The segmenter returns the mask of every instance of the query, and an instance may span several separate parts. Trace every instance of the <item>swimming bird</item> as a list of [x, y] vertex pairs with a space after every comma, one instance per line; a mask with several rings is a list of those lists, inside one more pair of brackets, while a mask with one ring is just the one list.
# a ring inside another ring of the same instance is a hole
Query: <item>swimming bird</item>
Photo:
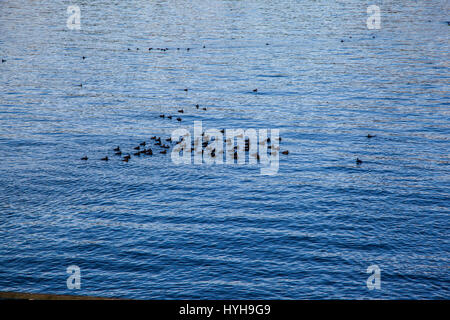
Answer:
[[139, 151], [133, 154], [136, 156], [140, 156], [141, 152]]
[[180, 113], [184, 113], [184, 111], [185, 110], [181, 109], [177, 111]]
[[166, 117], [169, 119], [172, 119], [172, 116], [170, 115]]
[[189, 90], [186, 88], [183, 90], [187, 92]]
[[77, 86], [81, 87], [84, 86], [82, 84], [82, 83]]
[[358, 165], [362, 164], [363, 161], [358, 158], [356, 160], [356, 164]]
[[290, 153], [288, 152], [290, 151], [286, 150], [282, 152], [282, 154], [287, 155]]
[[152, 139], [153, 140], [154, 140], [158, 137], [154, 136], [150, 138]]
[[140, 146], [145, 146], [146, 144], [145, 140], [144, 142], [142, 142], [141, 141]]
[[109, 159], [107, 156], [103, 158], [100, 159], [103, 161], [108, 161]]
[[206, 111], [208, 109], [205, 107], [203, 107], [202, 110]]
[[2, 58], [2, 63], [4, 63], [8, 60], [3, 59]]
[[369, 138], [376, 137], [376, 135], [373, 135], [369, 134], [365, 137]]
[[179, 117], [178, 116], [177, 121], [181, 122], [183, 120]]
[[122, 154], [122, 152], [120, 151], [116, 152], [115, 151], [115, 155], [121, 156]]
[[152, 148], [151, 150], [150, 148], [146, 150], [145, 154], [148, 155], [153, 155]]
[[112, 150], [115, 151], [117, 152], [120, 151], [120, 146], [117, 146], [117, 147]]
[[87, 58], [84, 56], [81, 58], [84, 60]]
[[170, 142], [172, 142], [172, 140], [169, 136], [169, 138], [165, 139], [165, 141]]
[[196, 104], [196, 109], [199, 109], [199, 104]]
[[80, 159], [85, 161], [89, 159], [87, 158], [89, 157], [85, 156]]
[[133, 150], [140, 150], [140, 147], [138, 146], [133, 148], [135, 149]]
[[164, 118], [165, 116], [166, 115], [162, 114], [158, 117]]
[[258, 92], [258, 89], [256, 88], [257, 89], [253, 89], [253, 92]]
[[131, 158], [131, 156], [132, 155], [128, 154], [124, 156], [124, 159], [128, 159], [127, 160]]
[[167, 150], [164, 150], [159, 152], [162, 154], [166, 154], [167, 152]]

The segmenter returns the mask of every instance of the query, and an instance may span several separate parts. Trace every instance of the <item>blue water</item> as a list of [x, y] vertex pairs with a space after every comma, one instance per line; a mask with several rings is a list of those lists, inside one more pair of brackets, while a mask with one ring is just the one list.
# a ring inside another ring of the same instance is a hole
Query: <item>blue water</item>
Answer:
[[[0, 1], [0, 58], [8, 60], [0, 65], [0, 291], [92, 295], [144, 299], [312, 299], [341, 298], [425, 299], [450, 298], [450, 245], [449, 241], [450, 187], [449, 1], [377, 1], [381, 9], [381, 30], [367, 30], [367, 6], [373, 2], [351, 0], [343, 2], [325, 1], [106, 1], [50, 2]], [[281, 156], [278, 175], [262, 176], [257, 166], [203, 165], [175, 165], [169, 156], [157, 153], [152, 157], [134, 157], [126, 164], [111, 151], [118, 144], [126, 151], [155, 135], [168, 137], [174, 129], [193, 126], [193, 121], [202, 121], [205, 128], [278, 128], [282, 137], [281, 150], [290, 150], [289, 156]], [[67, 29], [67, 6], [75, 4], [81, 7], [81, 31]], [[374, 263], [381, 268], [381, 290], [368, 290], [366, 268]], [[81, 290], [69, 290], [66, 285], [68, 265], [81, 267]], [[183, 122], [159, 118], [160, 113], [183, 117]], [[170, 49], [166, 51], [147, 51], [149, 47]], [[360, 166], [355, 163], [357, 156], [364, 161]], [[98, 160], [107, 154], [112, 161]], [[195, 103], [208, 110], [196, 110]]]

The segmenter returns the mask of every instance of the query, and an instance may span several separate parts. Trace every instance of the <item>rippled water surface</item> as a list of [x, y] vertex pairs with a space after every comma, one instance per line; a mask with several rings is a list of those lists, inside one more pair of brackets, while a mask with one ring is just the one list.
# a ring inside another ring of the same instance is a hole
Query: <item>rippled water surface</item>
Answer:
[[[316, 299], [331, 298], [449, 298], [450, 125], [448, 1], [381, 1], [381, 30], [367, 30], [367, 1], [96, 1], [15, 1], [0, 1], [0, 57], [7, 60], [0, 65], [0, 291], [94, 295], [144, 299], [189, 298]], [[169, 156], [157, 153], [152, 157], [133, 157], [125, 164], [111, 150], [119, 144], [126, 151], [155, 135], [167, 137], [180, 126], [192, 129], [193, 121], [202, 121], [204, 128], [278, 128], [282, 137], [281, 148], [291, 153], [281, 156], [278, 175], [262, 176], [258, 166], [202, 165], [175, 165]], [[81, 31], [69, 30], [66, 25], [68, 4], [81, 7]], [[73, 264], [81, 268], [81, 291], [68, 290], [66, 268]], [[381, 268], [381, 290], [367, 290], [367, 267], [374, 264]], [[158, 117], [161, 113], [182, 117], [182, 122]], [[112, 159], [107, 162], [98, 160], [106, 155]], [[357, 156], [364, 161], [360, 166], [355, 163]]]

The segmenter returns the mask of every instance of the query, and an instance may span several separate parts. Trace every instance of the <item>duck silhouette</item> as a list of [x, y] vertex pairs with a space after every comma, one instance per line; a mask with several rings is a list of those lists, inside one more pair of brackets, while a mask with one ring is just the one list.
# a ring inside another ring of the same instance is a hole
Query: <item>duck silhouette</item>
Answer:
[[280, 152], [284, 155], [288, 155], [290, 153], [288, 152], [290, 151], [286, 150], [282, 152]]
[[371, 138], [376, 137], [376, 135], [367, 134], [369, 135], [365, 136], [370, 139]]
[[140, 146], [136, 146], [135, 148], [134, 146], [134, 150], [140, 150]]
[[158, 117], [164, 118], [165, 116], [166, 115], [162, 114]]
[[89, 159], [87, 158], [89, 157], [85, 156], [80, 159], [85, 161]]
[[159, 152], [162, 154], [166, 154], [167, 152], [167, 150], [164, 150]]
[[179, 117], [178, 116], [177, 121], [181, 122], [183, 120]]
[[121, 160], [124, 162], [128, 162], [130, 158], [126, 157], [125, 157]]
[[140, 146], [145, 146], [146, 144], [145, 140], [144, 142], [142, 142], [141, 141]]
[[84, 60], [87, 58], [84, 56], [81, 58]]
[[196, 109], [199, 109], [199, 104], [196, 104]]
[[166, 117], [169, 119], [172, 119], [172, 116], [170, 115]]
[[183, 90], [186, 92], [189, 90], [186, 88]]
[[100, 159], [103, 161], [108, 161], [109, 160], [108, 156], [105, 157]]
[[356, 164], [359, 165], [363, 163], [363, 161], [358, 158], [356, 160]]
[[256, 92], [254, 93], [258, 92], [258, 89], [257, 88], [252, 90], [254, 91], [252, 92]]
[[208, 109], [205, 107], [203, 107], [202, 110], [206, 111]]
[[177, 111], [180, 113], [184, 113], [184, 111], [185, 110], [181, 109]]
[[115, 155], [121, 156], [122, 154], [122, 152], [121, 151], [117, 151], [116, 153], [115, 151]]
[[112, 150], [115, 151], [117, 152], [120, 151], [120, 146], [117, 146], [117, 147]]
[[2, 58], [2, 63], [4, 63], [8, 60], [3, 59]]

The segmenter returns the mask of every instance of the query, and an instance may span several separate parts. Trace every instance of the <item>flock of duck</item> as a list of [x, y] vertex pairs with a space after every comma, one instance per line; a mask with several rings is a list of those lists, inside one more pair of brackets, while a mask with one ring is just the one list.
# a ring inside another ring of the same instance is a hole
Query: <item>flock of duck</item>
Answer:
[[[143, 141], [136, 146], [132, 152], [124, 153], [120, 147], [120, 146], [115, 147], [112, 151], [114, 151], [114, 156], [121, 157], [122, 162], [127, 162], [131, 159], [132, 155], [137, 157], [146, 156], [153, 156], [154, 151], [147, 142]], [[162, 142], [161, 137], [154, 136], [150, 138], [153, 142], [153, 148], [159, 148], [159, 150], [155, 151], [166, 155], [168, 150], [174, 142], [177, 145], [182, 143], [184, 138], [183, 137], [177, 142], [172, 141], [170, 137], [163, 140], [169, 144], [167, 144]], [[209, 144], [209, 137], [205, 136], [204, 131], [202, 134], [202, 139], [205, 139], [199, 152], [203, 155]], [[268, 137], [267, 140], [259, 143], [268, 143], [267, 149], [269, 149], [272, 155], [279, 150], [279, 147], [272, 148], [270, 144], [271, 140]], [[191, 142], [191, 153], [196, 151], [200, 141]], [[163, 52], [169, 50], [169, 48], [155, 48], [149, 47], [148, 52], [153, 50]], [[250, 148], [250, 142], [248, 138], [245, 139], [245, 152], [249, 152]], [[233, 158], [237, 160], [239, 156], [238, 153], [238, 146], [234, 146]], [[159, 118], [166, 118], [170, 120], [176, 116], [171, 115], [161, 114], [160, 113]], [[216, 149], [208, 150], [209, 154], [212, 158], [216, 158]], [[257, 153], [248, 155], [254, 157], [259, 161], [261, 156]], [[111, 157], [105, 156], [99, 160], [105, 161], [109, 161]], [[364, 162], [360, 159], [356, 157], [356, 164], [360, 165]], [[230, 139], [226, 139], [223, 141], [229, 145], [233, 143]], [[285, 150], [279, 153], [284, 155], [288, 155], [289, 151]], [[86, 155], [80, 159], [86, 162], [89, 159]], [[182, 118], [179, 116], [175, 118], [178, 122], [182, 122]], [[369, 134], [366, 137], [370, 139], [376, 136]], [[258, 88], [252, 89], [253, 93], [258, 93]], [[179, 108], [178, 113], [183, 114], [184, 110]], [[199, 104], [196, 104], [195, 107], [198, 111], [200, 108]], [[207, 107], [202, 107], [201, 110], [206, 111]], [[190, 48], [183, 49], [190, 52], [191, 48]], [[187, 92], [189, 89], [185, 87], [184, 91]], [[85, 55], [81, 59], [86, 60]], [[77, 86], [81, 87], [84, 85], [80, 84]], [[129, 47], [127, 51], [132, 51]], [[139, 47], [135, 49], [139, 52]], [[177, 50], [182, 50], [182, 48], [177, 48]], [[224, 133], [223, 128], [220, 132]], [[2, 60], [2, 62], [6, 62], [6, 60]], [[281, 136], [278, 140], [281, 141]], [[270, 45], [267, 42], [266, 45]]]
[[[182, 143], [184, 138], [182, 137], [179, 141], [173, 142], [170, 137], [163, 140], [161, 137], [153, 136], [151, 139], [153, 144], [151, 149], [150, 144], [144, 141], [135, 146], [132, 152], [123, 152], [119, 145], [112, 149], [115, 157], [120, 157], [123, 162], [127, 162], [131, 159], [132, 155], [137, 157], [144, 156], [152, 156], [154, 152], [158, 152], [161, 154], [167, 154], [168, 148], [169, 150], [174, 142], [177, 145]], [[201, 150], [196, 152], [204, 153], [206, 149], [212, 158], [216, 157], [216, 149], [207, 150], [210, 142], [209, 137], [205, 136], [205, 133], [202, 133], [202, 139], [204, 139]], [[266, 143], [268, 144], [267, 148], [273, 154], [279, 150], [279, 147], [273, 147], [269, 145], [271, 141], [269, 137], [267, 140], [259, 143], [261, 144]], [[169, 48], [155, 48], [149, 47], [148, 51], [155, 51], [164, 52], [169, 50]], [[195, 152], [199, 144], [198, 140], [191, 143], [191, 152]], [[248, 138], [245, 139], [245, 152], [249, 152], [250, 148], [250, 142]], [[238, 146], [234, 146], [234, 159], [238, 160]], [[163, 114], [158, 117], [163, 118], [171, 119], [175, 116]], [[259, 161], [261, 156], [257, 153], [248, 155], [254, 157]], [[109, 161], [110, 157], [107, 155], [99, 160], [103, 161]], [[356, 157], [356, 164], [360, 165], [364, 162], [360, 159]], [[224, 139], [224, 142], [230, 145], [233, 143], [230, 139]], [[190, 51], [192, 48], [176, 48], [176, 50], [183, 50]], [[289, 151], [285, 150], [279, 153], [284, 155], [288, 155]], [[89, 159], [86, 155], [80, 159], [86, 162]], [[369, 139], [375, 137], [375, 135], [368, 134], [366, 137]], [[184, 109], [179, 109], [178, 113], [184, 114]], [[182, 118], [178, 116], [176, 120], [181, 123]], [[251, 90], [255, 93], [259, 92], [257, 88]], [[1, 59], [2, 64], [8, 61], [5, 59]], [[198, 111], [201, 107], [197, 104], [195, 106]], [[207, 107], [202, 107], [201, 110], [206, 111]], [[82, 60], [86, 60], [86, 56], [82, 56]], [[183, 90], [188, 92], [188, 87]], [[83, 87], [82, 83], [77, 86]], [[132, 51], [129, 47], [127, 51]], [[139, 47], [135, 49], [139, 52]], [[220, 132], [224, 133], [223, 128]], [[159, 150], [154, 151], [155, 147]], [[278, 140], [281, 141], [281, 136]], [[345, 42], [342, 39], [341, 42]], [[267, 42], [266, 45], [270, 45]]]
[[[131, 152], [124, 152], [119, 145], [110, 151], [114, 152], [114, 156], [121, 158], [122, 162], [127, 162], [131, 159], [132, 155], [136, 157], [147, 156], [153, 156], [154, 153], [167, 154], [168, 149], [172, 147], [178, 147], [177, 152], [180, 152], [185, 145], [183, 136], [178, 141], [174, 141], [169, 137], [164, 139], [158, 136], [152, 136], [150, 139], [150, 143], [144, 141], [135, 146]], [[192, 142], [191, 143], [191, 153], [196, 152], [203, 155], [206, 151], [211, 158], [215, 158], [217, 154], [216, 148], [212, 148], [210, 143], [216, 141], [204, 133], [203, 131], [201, 140], [204, 141], [200, 143], [199, 138]], [[270, 152], [271, 155], [275, 155], [280, 149], [280, 147], [271, 145], [271, 138], [267, 138], [265, 141], [261, 141], [259, 145], [263, 145], [267, 143], [267, 148]], [[244, 150], [247, 154], [250, 150], [250, 141], [248, 137], [244, 140], [245, 144]], [[239, 154], [238, 155], [239, 146], [233, 146], [233, 156], [234, 160], [238, 160]], [[235, 142], [229, 138], [224, 138], [223, 142], [230, 146]], [[258, 152], [249, 155], [249, 157], [253, 157], [260, 161], [260, 156]], [[109, 161], [110, 157], [107, 155], [99, 160], [103, 161]], [[356, 157], [356, 164], [360, 165], [364, 162], [360, 159]], [[282, 155], [289, 155], [288, 149], [280, 152]], [[365, 137], [369, 139], [377, 136], [369, 134]], [[89, 159], [86, 155], [80, 159], [86, 161]], [[221, 132], [222, 134], [226, 131], [222, 128]], [[282, 137], [278, 137], [279, 141], [282, 141]], [[242, 138], [244, 137], [237, 136], [237, 138]], [[198, 147], [201, 145], [200, 150]]]
[[[162, 137], [156, 136], [152, 136], [149, 142], [144, 141], [135, 146], [131, 152], [124, 152], [119, 145], [110, 151], [114, 152], [114, 156], [120, 157], [123, 162], [128, 162], [132, 156], [140, 157], [143, 156], [153, 156], [154, 153], [167, 154], [168, 149], [179, 146], [176, 151], [180, 152], [185, 145], [184, 142], [184, 137], [180, 137], [179, 141], [173, 141], [171, 137], [163, 139]], [[216, 141], [203, 132], [202, 137], [203, 142], [200, 142], [198, 137], [194, 142], [191, 142], [191, 153], [195, 152], [203, 154], [207, 152], [212, 158], [216, 157], [218, 153], [215, 148], [212, 148], [210, 143]], [[264, 141], [260, 142], [261, 146], [267, 143], [267, 149], [273, 154], [280, 150], [280, 146], [274, 146], [270, 145], [272, 139], [268, 138]], [[250, 151], [250, 139], [246, 137], [244, 150], [246, 153]], [[236, 161], [239, 156], [238, 154], [239, 146], [233, 146], [233, 157]], [[230, 146], [234, 143], [231, 138], [225, 139], [225, 137], [223, 142]], [[257, 153], [249, 154], [249, 156], [256, 158], [259, 162], [261, 156]], [[103, 161], [108, 161], [112, 159], [107, 155], [99, 160]], [[284, 155], [288, 155], [289, 151], [285, 150], [279, 153]], [[86, 162], [89, 159], [86, 155], [80, 159]], [[225, 133], [224, 128], [220, 132]], [[237, 136], [237, 138], [242, 138], [244, 137]], [[282, 140], [280, 136], [279, 141]]]
[[[145, 156], [152, 156], [156, 153], [163, 154], [167, 154], [168, 149], [177, 147], [179, 148], [175, 150], [179, 152], [187, 145], [184, 142], [185, 137], [180, 137], [179, 141], [173, 141], [171, 137], [165, 138], [158, 136], [152, 136], [149, 142], [143, 141], [134, 147], [132, 151], [128, 152], [123, 151], [120, 146], [111, 149], [111, 152], [114, 152], [113, 157], [119, 158], [124, 162], [129, 162], [132, 156], [138, 157]], [[211, 147], [211, 143], [216, 141], [203, 132], [201, 138], [197, 138], [195, 141], [191, 142], [191, 153], [196, 152], [203, 155], [206, 151], [211, 158], [215, 158], [219, 153], [216, 149]], [[267, 149], [270, 150], [271, 155], [275, 155], [280, 150], [280, 146], [272, 146], [270, 137], [260, 143], [261, 146], [267, 143]], [[246, 153], [250, 151], [250, 141], [248, 137], [244, 140], [245, 144], [244, 150]], [[238, 154], [239, 146], [234, 146], [232, 155], [235, 160], [237, 160], [239, 156]], [[231, 147], [234, 143], [231, 138], [224, 138], [223, 143], [224, 143]], [[111, 155], [107, 155], [100, 159], [102, 161], [107, 161], [112, 160]], [[257, 152], [249, 155], [250, 156], [260, 160], [260, 156]], [[159, 117], [172, 119], [171, 115], [167, 116], [162, 113]], [[289, 155], [288, 149], [280, 152], [282, 155]], [[85, 161], [89, 160], [88, 156], [86, 155], [79, 159]], [[184, 110], [180, 108], [179, 113], [184, 113]], [[200, 109], [200, 105], [195, 105], [196, 109]], [[220, 131], [223, 135], [226, 131], [222, 129]], [[245, 137], [237, 135], [236, 138], [243, 138]], [[281, 141], [282, 137], [278, 137], [279, 141]], [[177, 120], [182, 121], [178, 116]], [[202, 108], [203, 110], [207, 110], [206, 108]]]

